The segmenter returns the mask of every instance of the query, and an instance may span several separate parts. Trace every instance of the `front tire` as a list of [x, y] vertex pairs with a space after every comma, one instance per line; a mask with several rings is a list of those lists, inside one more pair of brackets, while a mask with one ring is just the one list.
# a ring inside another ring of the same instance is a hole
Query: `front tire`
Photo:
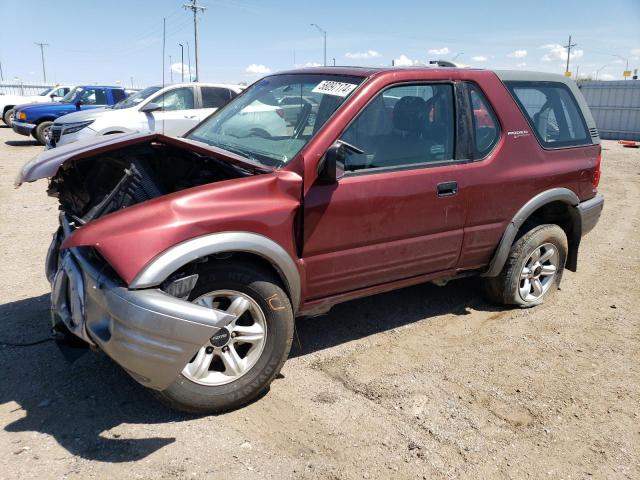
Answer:
[[197, 304], [225, 310], [238, 316], [223, 333], [227, 337], [220, 342], [215, 335], [202, 346], [170, 387], [156, 394], [161, 401], [172, 408], [191, 413], [220, 413], [241, 407], [265, 392], [282, 367], [290, 351], [294, 326], [294, 317], [291, 303], [276, 276], [266, 270], [251, 264], [227, 261], [208, 265], [200, 274], [198, 282], [189, 299]]
[[51, 131], [51, 127], [54, 123], [51, 121], [44, 121], [36, 126], [35, 131], [35, 137], [38, 142], [43, 145], [46, 145], [49, 136]]
[[13, 117], [14, 119], [15, 110], [12, 108], [6, 111], [3, 116], [3, 120], [6, 125], [10, 127], [12, 127]]
[[535, 306], [543, 303], [545, 297], [553, 293], [559, 284], [563, 273], [568, 251], [566, 234], [558, 225], [544, 224], [532, 228], [519, 238], [512, 246], [509, 255], [502, 271], [497, 277], [484, 279], [485, 294], [492, 302], [509, 305], [517, 305], [524, 308]]

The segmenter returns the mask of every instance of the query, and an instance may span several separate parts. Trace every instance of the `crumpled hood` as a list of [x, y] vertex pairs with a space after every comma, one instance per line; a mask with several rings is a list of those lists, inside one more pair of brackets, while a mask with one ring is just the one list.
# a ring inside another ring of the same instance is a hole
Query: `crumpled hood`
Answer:
[[259, 164], [255, 164], [241, 156], [212, 146], [208, 146], [199, 142], [184, 138], [169, 137], [158, 133], [141, 133], [135, 132], [101, 136], [61, 146], [54, 149], [46, 150], [25, 164], [21, 169], [14, 182], [16, 188], [26, 182], [32, 182], [40, 179], [54, 176], [62, 164], [68, 161], [74, 161], [127, 147], [133, 145], [156, 141], [198, 152], [205, 155], [214, 155], [229, 162], [251, 170], [272, 171], [273, 169]]
[[99, 117], [115, 111], [109, 108], [102, 107], [88, 110], [76, 111], [65, 115], [55, 120], [55, 124], [68, 123], [73, 123], [94, 120]]

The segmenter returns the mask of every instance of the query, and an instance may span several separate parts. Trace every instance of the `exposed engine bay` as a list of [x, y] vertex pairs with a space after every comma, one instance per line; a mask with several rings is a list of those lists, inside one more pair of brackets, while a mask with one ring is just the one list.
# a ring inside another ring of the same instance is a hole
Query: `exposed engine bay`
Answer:
[[149, 143], [126, 148], [85, 159], [63, 164], [49, 183], [48, 194], [59, 199], [61, 209], [81, 225], [112, 212], [168, 194], [197, 186], [254, 174], [253, 173], [213, 157], [163, 144]]

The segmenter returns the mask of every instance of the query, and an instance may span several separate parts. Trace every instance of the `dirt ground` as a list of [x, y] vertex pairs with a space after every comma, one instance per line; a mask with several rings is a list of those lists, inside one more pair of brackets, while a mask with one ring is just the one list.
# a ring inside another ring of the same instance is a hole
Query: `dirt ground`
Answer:
[[[623, 479], [640, 477], [640, 150], [624, 149], [613, 142], [605, 142], [601, 191], [606, 198], [605, 212], [597, 228], [583, 242], [578, 273], [566, 272], [561, 290], [543, 305], [529, 310], [500, 310], [483, 301], [475, 280], [455, 281], [442, 288], [427, 284], [340, 305], [323, 317], [298, 320], [295, 348], [282, 373], [265, 396], [247, 407], [226, 415], [195, 417], [168, 411], [103, 354], [89, 352], [70, 362], [52, 342], [29, 347], [0, 346], [0, 477], [10, 479], [46, 478], [213, 479], [311, 478], [325, 479], [400, 478], [482, 478]], [[56, 203], [45, 195], [46, 182], [33, 183], [16, 191], [11, 184], [20, 166], [42, 149], [6, 128], [0, 128], [0, 341], [24, 342], [48, 336], [48, 286], [43, 271], [44, 256], [56, 222]]]

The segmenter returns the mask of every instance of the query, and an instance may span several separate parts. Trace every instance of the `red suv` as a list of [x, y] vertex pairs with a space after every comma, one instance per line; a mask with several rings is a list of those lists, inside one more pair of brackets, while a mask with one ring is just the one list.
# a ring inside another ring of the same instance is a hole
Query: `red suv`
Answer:
[[[600, 171], [601, 149], [595, 123], [576, 85], [565, 77], [536, 73], [445, 68], [339, 68], [300, 69], [264, 77], [180, 139], [156, 134], [127, 134], [108, 136], [90, 144], [74, 144], [43, 153], [23, 167], [16, 184], [51, 176], [49, 194], [60, 199], [60, 227], [52, 242], [46, 264], [52, 287], [53, 326], [62, 335], [73, 335], [108, 354], [143, 385], [157, 391], [160, 398], [173, 407], [194, 412], [217, 412], [241, 406], [265, 390], [283, 365], [291, 345], [295, 316], [321, 314], [337, 303], [414, 284], [473, 275], [482, 276], [490, 300], [526, 308], [538, 304], [558, 286], [565, 267], [575, 272], [581, 237], [594, 227], [603, 207], [603, 198], [596, 195]], [[283, 122], [277, 136], [266, 122]], [[287, 115], [281, 113], [286, 99]]]

